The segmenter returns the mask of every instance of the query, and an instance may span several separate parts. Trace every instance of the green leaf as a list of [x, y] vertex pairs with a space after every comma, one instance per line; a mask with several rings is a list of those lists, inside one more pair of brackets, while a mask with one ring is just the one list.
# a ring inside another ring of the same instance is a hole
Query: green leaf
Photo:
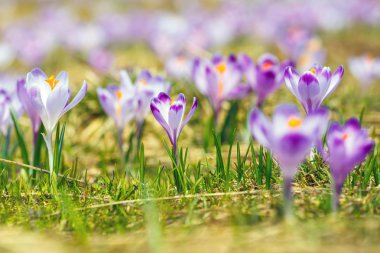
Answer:
[[11, 116], [14, 126], [18, 141], [18, 142], [20, 149], [23, 162], [24, 163], [29, 165], [30, 164], [29, 162], [28, 151], [25, 142], [24, 135], [20, 127], [15, 115], [13, 111], [11, 111]]

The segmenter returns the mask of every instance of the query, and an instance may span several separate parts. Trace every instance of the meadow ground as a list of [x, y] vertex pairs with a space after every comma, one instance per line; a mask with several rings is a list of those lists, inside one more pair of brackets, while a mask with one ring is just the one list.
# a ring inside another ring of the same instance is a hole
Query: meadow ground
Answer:
[[[234, 106], [239, 109], [236, 115], [236, 133], [231, 144], [213, 145], [213, 136], [204, 134], [205, 118], [211, 117], [207, 102], [189, 83], [174, 82], [173, 94], [179, 91], [201, 98], [200, 107], [189, 125], [185, 127], [180, 144], [183, 148], [189, 147], [187, 157], [183, 151], [184, 170], [180, 172], [184, 180], [176, 189], [172, 173], [172, 166], [163, 143], [167, 139], [152, 117], [148, 116], [142, 141], [144, 147], [138, 152], [132, 150], [126, 176], [119, 168], [118, 151], [114, 138], [114, 123], [103, 114], [96, 97], [96, 86], [108, 84], [112, 80], [117, 80], [117, 75], [103, 76], [94, 72], [74, 55], [66, 55], [62, 52], [55, 52], [60, 56], [60, 63], [54, 55], [42, 67], [50, 72], [65, 68], [70, 74], [71, 85], [79, 84], [83, 76], [91, 86], [84, 101], [65, 117], [66, 127], [61, 171], [65, 174], [59, 179], [58, 194], [51, 193], [47, 174], [38, 172], [35, 180], [28, 181], [23, 178], [23, 166], [2, 161], [0, 180], [0, 252], [145, 252], [380, 252], [380, 166], [378, 135], [380, 124], [379, 81], [367, 90], [363, 91], [347, 70], [341, 85], [326, 102], [333, 112], [333, 119], [342, 120], [352, 116], [362, 116], [364, 126], [370, 128], [377, 145], [373, 154], [347, 180], [341, 200], [341, 207], [338, 213], [332, 214], [330, 210], [330, 181], [327, 167], [319, 156], [315, 155], [302, 165], [293, 186], [294, 198], [294, 218], [290, 220], [283, 219], [281, 186], [282, 180], [278, 167], [269, 154], [254, 142], [251, 146], [246, 128], [246, 116], [251, 106], [250, 99], [224, 107], [223, 119]], [[348, 56], [360, 53], [363, 48], [380, 55], [380, 32], [377, 28], [356, 27], [336, 33], [322, 34], [322, 39], [328, 53], [327, 65], [334, 68], [340, 64], [346, 65]], [[143, 45], [116, 49], [119, 65], [137, 66], [161, 71], [162, 67], [158, 59]], [[255, 57], [268, 51], [281, 55], [277, 49], [256, 41], [240, 39], [220, 50], [224, 53], [243, 51]], [[263, 110], [270, 113], [277, 102], [296, 101], [284, 87], [271, 97]], [[27, 118], [19, 121], [28, 143], [30, 142]], [[19, 148], [15, 147], [8, 160], [22, 161]], [[211, 140], [206, 153], [202, 147], [206, 138]], [[126, 141], [134, 128], [132, 124], [124, 135]], [[227, 129], [234, 127], [229, 122]]]

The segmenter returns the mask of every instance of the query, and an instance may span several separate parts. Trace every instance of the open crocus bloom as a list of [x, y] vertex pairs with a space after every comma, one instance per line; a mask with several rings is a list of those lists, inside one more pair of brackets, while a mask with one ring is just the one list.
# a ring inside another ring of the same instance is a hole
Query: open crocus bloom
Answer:
[[313, 146], [322, 135], [327, 126], [329, 114], [325, 108], [322, 108], [302, 118], [299, 111], [295, 105], [287, 104], [278, 106], [273, 115], [273, 121], [271, 122], [267, 119], [259, 109], [253, 109], [249, 116], [249, 127], [254, 138], [262, 145], [272, 151], [274, 156], [282, 170], [285, 179], [292, 179], [297, 171], [298, 166], [306, 157]]
[[295, 65], [289, 60], [285, 60], [284, 62], [280, 63], [278, 59], [274, 55], [270, 54], [265, 54], [261, 56], [256, 64], [252, 61], [250, 57], [244, 54], [239, 56], [239, 61], [243, 70], [245, 74], [246, 80], [251, 87], [256, 93], [257, 97], [257, 104], [260, 108], [268, 95], [276, 91], [284, 81], [284, 69], [289, 66]]
[[327, 133], [327, 146], [328, 150], [326, 153], [320, 142], [319, 149], [327, 162], [330, 166], [331, 174], [335, 184], [335, 192], [339, 195], [344, 182], [348, 174], [353, 171], [356, 165], [360, 164], [371, 151], [374, 145], [374, 141], [369, 138], [368, 130], [361, 128], [359, 121], [355, 118], [348, 119], [343, 127], [336, 122], [332, 123]]
[[106, 88], [98, 88], [97, 92], [100, 103], [103, 109], [107, 114], [109, 116], [114, 120], [119, 131], [123, 131], [125, 125], [134, 117], [133, 98], [134, 100], [133, 94], [129, 93], [123, 85], [119, 86], [111, 85]]
[[161, 92], [169, 93], [171, 86], [163, 77], [159, 76], [153, 76], [149, 71], [143, 70], [138, 76], [133, 86], [131, 79], [126, 71], [121, 71], [121, 85], [125, 87], [126, 92], [133, 96], [133, 101], [134, 115], [138, 124], [141, 125], [144, 120], [149, 112], [149, 106], [152, 98], [156, 96]]
[[223, 101], [228, 100], [241, 98], [247, 96], [251, 90], [249, 86], [242, 84], [242, 71], [237, 59], [233, 54], [228, 57], [217, 56], [212, 57], [211, 61], [198, 59], [195, 59], [193, 66], [192, 77], [197, 87], [202, 94], [207, 97], [216, 114], [220, 111]]
[[343, 66], [339, 66], [336, 71], [332, 73], [329, 67], [315, 66], [308, 71], [304, 72], [301, 76], [296, 72], [294, 68], [290, 67], [286, 68], [284, 76], [286, 84], [288, 88], [299, 100], [305, 109], [306, 113], [310, 113], [318, 109], [322, 103], [324, 99], [330, 95], [337, 87], [341, 80], [343, 76], [344, 72]]
[[68, 83], [68, 74], [62, 70], [57, 77], [53, 76], [48, 77], [41, 69], [37, 68], [27, 74], [26, 79], [26, 88], [32, 99], [32, 103], [39, 115], [46, 129], [47, 133], [52, 133], [53, 130], [61, 116], [80, 102], [86, 94], [87, 88], [86, 82], [84, 81], [83, 85], [72, 101], [68, 104], [71, 94]]
[[349, 61], [349, 67], [351, 72], [356, 78], [363, 86], [367, 86], [371, 84], [375, 79], [380, 77], [380, 57], [374, 58], [373, 56], [369, 55], [365, 55], [363, 56], [350, 58]]
[[156, 119], [161, 125], [165, 130], [174, 148], [176, 149], [177, 141], [183, 128], [192, 117], [197, 107], [197, 99], [194, 97], [192, 106], [188, 114], [184, 120], [184, 116], [186, 105], [186, 99], [183, 94], [179, 94], [177, 99], [173, 100], [165, 93], [161, 92], [158, 96], [153, 98], [150, 105], [151, 110], [153, 114]]

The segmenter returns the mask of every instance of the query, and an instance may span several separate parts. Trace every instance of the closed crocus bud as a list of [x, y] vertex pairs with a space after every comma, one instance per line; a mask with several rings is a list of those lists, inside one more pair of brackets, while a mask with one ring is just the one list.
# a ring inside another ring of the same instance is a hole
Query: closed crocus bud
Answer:
[[242, 72], [241, 67], [235, 55], [231, 55], [228, 57], [224, 57], [216, 54], [211, 60], [194, 59], [192, 74], [192, 78], [197, 88], [209, 101], [214, 111], [215, 118], [217, 118], [224, 101], [242, 98], [246, 96], [250, 93], [251, 89], [249, 86], [242, 83]]
[[192, 106], [191, 106], [190, 110], [185, 118], [184, 117], [186, 106], [186, 99], [183, 94], [179, 94], [177, 100], [172, 100], [167, 94], [162, 92], [158, 96], [153, 98], [151, 102], [150, 106], [152, 113], [158, 122], [165, 130], [169, 138], [172, 145], [177, 159], [177, 143], [181, 132], [184, 126], [186, 125], [193, 115], [197, 107], [198, 103], [196, 98], [194, 97]]
[[274, 157], [277, 161], [284, 177], [284, 195], [286, 203], [286, 211], [289, 212], [289, 204], [291, 200], [291, 184], [299, 166], [310, 152], [312, 148], [322, 136], [327, 127], [329, 115], [328, 110], [321, 108], [308, 115], [304, 118], [302, 118], [299, 111], [295, 105], [287, 104], [278, 106], [274, 113], [272, 122], [269, 121], [259, 109], [253, 109], [249, 116], [248, 124], [253, 137], [262, 145], [271, 151]]
[[330, 167], [331, 175], [332, 175], [334, 196], [332, 205], [334, 210], [336, 210], [338, 203], [338, 197], [340, 194], [345, 180], [349, 173], [353, 171], [356, 166], [363, 162], [365, 158], [371, 151], [374, 145], [374, 141], [369, 136], [368, 130], [361, 127], [359, 121], [355, 118], [351, 118], [342, 126], [336, 122], [332, 123], [327, 132], [326, 142], [327, 144], [327, 151], [324, 150], [321, 144], [319, 145], [319, 149]]
[[294, 66], [293, 62], [286, 60], [282, 62], [279, 61], [278, 58], [271, 54], [265, 54], [261, 56], [256, 65], [246, 54], [240, 54], [239, 57], [239, 62], [244, 73], [248, 83], [255, 92], [257, 96], [257, 101], [256, 103], [258, 107], [261, 107], [267, 97], [278, 89], [284, 81], [284, 69], [289, 66]]
[[290, 67], [286, 68], [284, 76], [286, 84], [288, 88], [293, 94], [301, 103], [308, 114], [313, 112], [317, 110], [321, 105], [324, 99], [330, 95], [337, 87], [343, 77], [344, 71], [343, 67], [339, 66], [336, 71], [332, 73], [329, 67], [316, 66], [300, 75], [298, 74], [294, 68]]
[[359, 83], [365, 87], [369, 86], [374, 80], [380, 77], [380, 57], [376, 58], [370, 55], [366, 55], [362, 56], [349, 58], [349, 67], [350, 71], [355, 77], [359, 82]]

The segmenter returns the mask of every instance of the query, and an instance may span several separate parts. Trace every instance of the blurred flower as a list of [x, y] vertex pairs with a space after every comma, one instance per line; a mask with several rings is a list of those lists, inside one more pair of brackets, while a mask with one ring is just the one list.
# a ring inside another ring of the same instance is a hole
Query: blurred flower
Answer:
[[6, 75], [2, 75], [0, 78], [0, 105], [1, 109], [0, 124], [0, 130], [3, 135], [7, 134], [9, 127], [13, 125], [11, 117], [11, 111], [12, 109], [16, 117], [20, 117], [23, 112], [23, 108], [17, 95], [17, 78], [14, 76]]
[[323, 65], [325, 60], [326, 55], [326, 51], [323, 49], [322, 44], [320, 40], [316, 38], [311, 38], [308, 42], [305, 49], [298, 58], [297, 61], [297, 68], [301, 70], [302, 71], [307, 71], [310, 66], [317, 65]]
[[192, 72], [192, 78], [197, 88], [203, 95], [207, 97], [214, 111], [215, 118], [217, 119], [219, 112], [224, 101], [242, 98], [246, 96], [250, 93], [251, 89], [248, 85], [242, 84], [242, 72], [241, 67], [235, 55], [231, 55], [227, 57], [216, 55], [212, 57], [211, 61], [207, 60], [195, 59]]
[[183, 128], [192, 117], [197, 107], [197, 99], [194, 97], [192, 106], [190, 110], [185, 119], [183, 120], [186, 106], [186, 98], [182, 93], [178, 95], [178, 99], [173, 101], [166, 93], [161, 92], [158, 96], [153, 98], [150, 104], [151, 111], [158, 122], [163, 127], [167, 134], [173, 147], [176, 158], [177, 160], [177, 143], [181, 132]]
[[17, 83], [17, 92], [19, 100], [21, 103], [24, 110], [27, 114], [31, 122], [33, 134], [33, 138], [34, 144], [35, 146], [36, 144], [41, 123], [41, 118], [40, 120], [39, 112], [36, 107], [34, 107], [32, 98], [31, 94], [27, 91], [25, 79], [19, 79]]
[[375, 58], [369, 54], [357, 57], [353, 57], [349, 59], [349, 68], [351, 72], [359, 82], [361, 84], [364, 86], [368, 86], [369, 85], [376, 79], [380, 77], [380, 57]]
[[308, 114], [318, 109], [325, 98], [329, 96], [336, 88], [340, 82], [344, 74], [344, 70], [342, 66], [339, 66], [333, 75], [329, 67], [323, 67], [316, 65], [308, 71], [304, 72], [301, 76], [296, 72], [294, 68], [290, 67], [286, 68], [284, 76], [285, 78], [285, 82], [288, 88], [293, 94], [301, 103]]
[[306, 157], [317, 140], [321, 138], [327, 126], [329, 114], [327, 110], [322, 108], [308, 115], [303, 120], [296, 106], [291, 104], [285, 104], [277, 107], [273, 115], [273, 121], [271, 122], [267, 119], [259, 109], [254, 109], [250, 112], [248, 124], [251, 132], [253, 136], [259, 143], [273, 152], [273, 156], [277, 161], [282, 172], [284, 179], [285, 189], [284, 193], [287, 206], [288, 206], [291, 198], [291, 184], [299, 165]]
[[97, 92], [100, 103], [103, 109], [107, 114], [109, 116], [114, 120], [119, 131], [122, 132], [125, 126], [134, 116], [133, 99], [134, 99], [133, 94], [129, 93], [123, 84], [119, 86], [111, 85], [106, 88], [98, 88]]
[[239, 61], [245, 74], [246, 80], [248, 83], [256, 93], [257, 97], [257, 106], [261, 107], [267, 96], [276, 91], [284, 81], [284, 69], [289, 66], [295, 66], [290, 60], [286, 60], [280, 64], [278, 58], [271, 54], [265, 54], [260, 57], [257, 64], [254, 63], [249, 56], [243, 54], [239, 56]]
[[105, 72], [109, 71], [113, 63], [114, 58], [112, 54], [109, 52], [103, 49], [96, 49], [94, 50], [93, 50], [89, 53], [88, 60], [90, 66], [101, 72]]
[[44, 138], [47, 145], [49, 156], [49, 167], [51, 175], [53, 170], [52, 134], [55, 127], [61, 117], [68, 111], [79, 103], [85, 95], [87, 91], [87, 85], [85, 80], [82, 87], [70, 103], [68, 103], [71, 95], [71, 91], [69, 87], [67, 73], [63, 71], [59, 73], [57, 77], [53, 76], [47, 77], [45, 73], [39, 68], [36, 68], [27, 74], [26, 79], [26, 89], [31, 98], [33, 106], [37, 110], [41, 120], [46, 130], [46, 134]]
[[133, 85], [127, 71], [121, 71], [121, 82], [129, 93], [133, 94], [134, 100], [135, 119], [138, 125], [141, 125], [144, 121], [149, 112], [149, 107], [151, 99], [156, 96], [161, 92], [169, 93], [171, 88], [170, 84], [162, 77], [158, 75], [154, 76], [147, 70], [141, 71]]
[[[370, 139], [367, 129], [361, 128], [359, 121], [355, 118], [350, 118], [342, 127], [336, 122], [332, 123], [328, 130], [326, 140], [328, 151], [324, 151], [321, 142], [319, 144], [319, 149], [327, 162], [329, 164], [334, 186], [335, 187], [334, 192], [339, 196], [341, 192], [344, 182], [349, 173], [354, 170], [355, 166], [363, 162], [365, 158], [371, 151], [374, 145], [374, 141]], [[339, 200], [335, 197], [332, 207], [336, 208]]]
[[175, 54], [171, 56], [166, 60], [165, 64], [165, 68], [168, 74], [173, 77], [180, 80], [181, 79], [188, 79], [191, 77], [192, 61], [190, 57], [183, 53], [178, 53], [180, 54]]
[[11, 123], [11, 117], [10, 113], [11, 107], [11, 99], [10, 97], [5, 90], [1, 89], [0, 90], [0, 132], [4, 135], [6, 135], [9, 127]]

